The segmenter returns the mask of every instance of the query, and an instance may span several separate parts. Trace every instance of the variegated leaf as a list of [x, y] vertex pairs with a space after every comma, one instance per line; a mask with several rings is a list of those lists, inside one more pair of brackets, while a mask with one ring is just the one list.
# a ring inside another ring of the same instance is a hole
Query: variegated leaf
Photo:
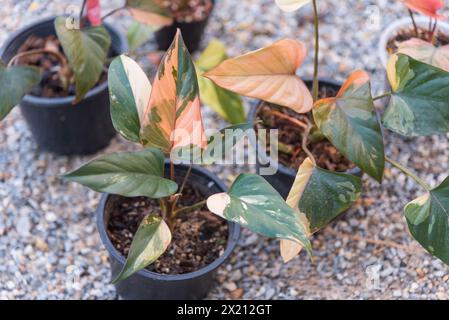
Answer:
[[111, 117], [115, 128], [122, 136], [131, 141], [136, 142], [140, 142], [140, 124], [143, 119], [143, 115], [145, 110], [148, 105], [152, 88], [150, 82], [144, 72], [134, 60], [122, 54], [121, 56], [114, 59], [109, 68], [108, 78], [111, 109]]
[[232, 185], [228, 193], [221, 193], [210, 196], [207, 201], [207, 205], [210, 211], [228, 220], [239, 224], [255, 232], [271, 238], [287, 239], [298, 243], [304, 246], [310, 254], [312, 249], [303, 225], [298, 218], [294, 210], [288, 206], [279, 194], [265, 179], [260, 176], [252, 174], [240, 174]]
[[198, 83], [194, 65], [182, 38], [179, 29], [173, 42], [163, 58], [153, 84], [153, 87], [149, 103], [145, 111], [141, 125], [141, 131], [140, 138], [143, 145], [157, 147], [169, 154], [174, 148], [192, 145], [201, 148], [206, 148], [207, 142], [201, 116]]
[[68, 59], [70, 66], [74, 72], [75, 76], [76, 91], [75, 104], [83, 99], [90, 89], [93, 88], [98, 81], [104, 69], [108, 53], [111, 43], [111, 37], [103, 25], [81, 29], [71, 29], [66, 26], [66, 17], [57, 17], [55, 20], [55, 26], [58, 38]]
[[360, 70], [353, 73], [345, 83], [335, 98], [328, 98], [317, 101], [313, 109], [313, 116], [316, 124], [325, 137], [347, 158], [358, 166], [365, 172], [381, 183], [383, 175], [385, 162], [384, 157], [384, 147], [380, 124], [375, 109], [371, 93], [371, 89], [369, 75], [364, 71]]
[[403, 54], [395, 54], [390, 57], [387, 68], [388, 77], [392, 90], [390, 102], [383, 115], [382, 120], [384, 126], [393, 131], [406, 136], [426, 136], [445, 133], [449, 132], [449, 72], [414, 59]]
[[438, 11], [444, 7], [444, 1], [442, 0], [402, 0], [407, 7], [411, 10], [433, 18], [443, 20], [448, 18], [444, 16], [439, 14], [438, 15]]
[[[350, 207], [359, 197], [361, 193], [362, 184], [360, 178], [349, 174], [339, 173], [326, 170], [317, 167], [308, 157], [300, 167], [291, 190], [288, 197], [287, 202], [292, 208], [295, 208], [298, 217], [305, 227], [309, 236], [324, 227], [339, 215]], [[286, 241], [281, 241], [281, 254], [285, 262], [289, 261], [299, 253], [302, 248], [299, 244]]]
[[169, 245], [172, 237], [170, 229], [162, 218], [158, 216], [150, 214], [145, 217], [141, 223], [133, 239], [125, 265], [119, 274], [112, 282], [114, 284], [124, 280], [140, 270], [143, 269], [155, 261], [165, 252]]
[[402, 53], [422, 62], [429, 64], [449, 72], [449, 45], [439, 47], [435, 47], [432, 43], [417, 38], [413, 38], [400, 44], [398, 49], [398, 53]]
[[172, 16], [170, 12], [167, 8], [163, 6], [162, 1], [158, 0], [126, 0], [126, 5], [134, 18], [138, 21], [149, 25], [162, 26], [167, 26], [172, 24], [173, 20]]
[[86, 5], [86, 15], [92, 27], [93, 26], [97, 26], [102, 25], [100, 0], [87, 0]]
[[285, 39], [276, 42], [269, 46], [243, 55], [238, 57], [226, 60], [216, 67], [203, 75], [210, 79], [219, 86], [231, 91], [250, 97], [264, 100], [279, 105], [288, 107], [299, 113], [304, 113], [310, 111], [313, 105], [313, 99], [308, 89], [302, 80], [296, 75], [296, 71], [302, 64], [306, 55], [306, 49], [303, 43], [295, 40]]

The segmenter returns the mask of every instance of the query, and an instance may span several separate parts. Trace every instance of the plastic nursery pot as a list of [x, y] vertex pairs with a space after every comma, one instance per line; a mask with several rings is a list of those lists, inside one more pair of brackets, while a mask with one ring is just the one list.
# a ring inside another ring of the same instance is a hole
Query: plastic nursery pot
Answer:
[[[263, 175], [261, 168], [267, 168], [268, 163], [271, 168], [277, 168], [276, 174], [270, 175], [264, 175], [265, 179], [279, 192], [282, 197], [287, 198], [287, 197], [296, 177], [297, 170], [287, 167], [276, 161], [265, 156], [263, 151], [261, 153], [256, 159], [256, 169], [259, 174]], [[257, 117], [257, 113], [262, 102], [259, 101], [252, 105], [248, 115], [248, 122], [254, 126]], [[342, 85], [340, 82], [328, 79], [320, 79], [320, 87], [324, 86], [330, 88], [334, 88], [337, 92]], [[363, 173], [358, 167], [356, 167], [345, 172], [351, 174], [361, 177]], [[312, 87], [312, 79], [304, 79], [304, 81], [308, 87]], [[253, 146], [254, 150], [258, 150], [255, 147], [257, 142], [252, 139], [251, 143]], [[260, 160], [259, 157], [266, 157], [263, 160], [267, 165], [263, 165]]]
[[[396, 21], [389, 25], [388, 28], [383, 31], [380, 38], [378, 49], [378, 55], [382, 65], [386, 68], [389, 56], [389, 54], [387, 51], [387, 46], [388, 42], [396, 36], [400, 30], [408, 29], [412, 29], [413, 27], [410, 17], [406, 17]], [[419, 16], [415, 17], [415, 21], [418, 27], [428, 29], [429, 19], [426, 17]], [[449, 35], [449, 24], [445, 22], [438, 21], [437, 30], [444, 34]]]
[[[140, 271], [121, 282], [115, 285], [117, 292], [121, 298], [128, 300], [187, 300], [200, 299], [206, 296], [214, 284], [214, 279], [217, 268], [221, 266], [231, 254], [236, 246], [240, 235], [240, 226], [229, 221], [228, 226], [229, 234], [226, 248], [223, 254], [212, 263], [203, 268], [191, 273], [172, 275], [161, 274], [149, 271], [145, 269]], [[115, 278], [124, 266], [126, 259], [112, 244], [106, 232], [106, 227], [108, 224], [109, 214], [107, 209], [110, 195], [104, 193], [97, 211], [97, 226], [102, 241], [109, 253], [111, 265], [111, 279]], [[203, 194], [225, 192], [227, 187], [214, 175], [205, 169], [197, 167], [193, 167], [189, 181]], [[188, 169], [187, 165], [177, 165], [175, 168], [175, 176], [184, 177]], [[169, 172], [169, 165], [166, 163], [166, 172]]]
[[[91, 154], [107, 146], [116, 133], [111, 121], [108, 87], [107, 80], [90, 90], [84, 99], [76, 104], [72, 104], [75, 96], [63, 97], [51, 97], [51, 98], [26, 95], [20, 103], [20, 109], [40, 149], [62, 155], [78, 155]], [[0, 53], [1, 59], [7, 63], [17, 52], [19, 48], [29, 36], [34, 35], [43, 37], [56, 34], [54, 26], [54, 16], [32, 24], [13, 34], [6, 42]], [[112, 25], [104, 24], [112, 37], [112, 43], [110, 55], [115, 56], [127, 51], [127, 41]]]
[[159, 30], [155, 32], [155, 36], [158, 47], [160, 51], [166, 51], [169, 47], [172, 42], [178, 28], [181, 30], [184, 41], [190, 53], [196, 52], [199, 48], [202, 37], [210, 16], [212, 12], [215, 5], [215, 1], [213, 0], [211, 5], [213, 6], [208, 15], [204, 20], [192, 22], [179, 22], [175, 21], [172, 25], [164, 27]]

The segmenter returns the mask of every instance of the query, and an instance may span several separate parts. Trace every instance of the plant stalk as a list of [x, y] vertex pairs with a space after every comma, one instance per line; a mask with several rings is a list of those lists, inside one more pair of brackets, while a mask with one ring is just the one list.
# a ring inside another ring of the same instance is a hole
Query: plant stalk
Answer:
[[102, 21], [118, 12], [119, 11], [120, 11], [126, 8], [126, 5], [119, 7], [112, 10], [108, 13], [104, 15], [101, 19]]
[[88, 0], [83, 0], [79, 15], [79, 22], [81, 26], [81, 23], [83, 16], [87, 1]]
[[318, 10], [316, 0], [313, 0], [314, 25], [315, 33], [315, 51], [314, 64], [313, 85], [312, 90], [313, 96], [313, 100], [316, 101], [318, 100], [319, 84], [318, 76], [319, 52], [319, 21]]
[[381, 99], [382, 99], [391, 95], [392, 95], [392, 92], [389, 92], [382, 94], [373, 98], [373, 102], [374, 101]]
[[395, 167], [414, 180], [425, 189], [428, 191], [432, 190], [431, 189], [431, 188], [427, 183], [422, 180], [407, 168], [403, 166], [397, 162], [387, 157], [385, 157], [385, 160]]
[[190, 206], [182, 208], [173, 212], [173, 217], [177, 216], [178, 214], [191, 211], [197, 208], [199, 208], [207, 204], [207, 200], [203, 200], [199, 202]]
[[8, 67], [12, 66], [16, 61], [19, 58], [31, 55], [42, 54], [46, 54], [53, 55], [59, 62], [62, 66], [66, 66], [67, 62], [64, 57], [60, 54], [56, 52], [50, 50], [42, 49], [35, 49], [37, 50], [32, 50], [24, 52], [19, 53], [12, 58], [11, 59], [8, 63]]
[[312, 153], [308, 148], [308, 140], [310, 132], [313, 126], [312, 125], [308, 120], [307, 124], [307, 128], [303, 134], [302, 139], [302, 148], [303, 150], [307, 155], [310, 159], [314, 165], [316, 165], [316, 161], [315, 158]]
[[419, 37], [419, 35], [418, 28], [416, 22], [414, 18], [414, 13], [409, 8], [409, 14], [411, 18], [415, 33], [415, 36], [418, 37]]

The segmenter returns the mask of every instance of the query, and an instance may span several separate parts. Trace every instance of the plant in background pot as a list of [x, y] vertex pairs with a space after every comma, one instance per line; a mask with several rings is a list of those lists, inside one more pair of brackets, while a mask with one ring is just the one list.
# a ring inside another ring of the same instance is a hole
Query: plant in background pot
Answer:
[[[361, 70], [352, 72], [337, 94], [319, 98], [318, 59], [318, 17], [315, 0], [288, 0], [288, 5], [297, 8], [312, 1], [314, 7], [316, 40], [314, 76], [311, 95], [302, 81], [295, 73], [302, 62], [305, 54], [304, 44], [294, 40], [281, 40], [265, 48], [225, 61], [204, 75], [223, 88], [276, 105], [284, 106], [283, 113], [274, 115], [287, 119], [290, 125], [294, 122], [302, 129], [302, 143], [298, 146], [307, 158], [301, 163], [287, 201], [297, 212], [309, 236], [320, 229], [347, 209], [360, 194], [360, 179], [354, 176], [320, 168], [321, 163], [309, 149], [309, 142], [327, 139], [338, 152], [380, 183], [383, 179], [385, 161], [397, 168], [423, 187], [427, 193], [406, 205], [404, 212], [411, 234], [429, 253], [449, 265], [449, 177], [438, 186], [431, 187], [403, 165], [385, 156], [381, 125], [392, 131], [407, 136], [426, 136], [449, 133], [449, 72], [401, 53], [393, 54], [389, 59], [387, 73], [391, 91], [372, 98], [369, 74]], [[301, 244], [282, 240], [280, 252], [287, 262], [301, 250]], [[381, 120], [376, 114], [374, 102], [388, 96], [390, 100]], [[297, 121], [300, 115], [312, 111], [312, 116], [302, 116], [302, 122]]]
[[[389, 55], [399, 52], [406, 54], [418, 60], [431, 64], [449, 71], [449, 67], [444, 63], [448, 54], [449, 36], [449, 24], [446, 23], [447, 17], [439, 14], [438, 11], [444, 8], [444, 0], [400, 0], [408, 10], [409, 16], [392, 23], [381, 35], [378, 50], [379, 57], [386, 68]], [[415, 18], [416, 12], [422, 15]]]
[[[64, 177], [68, 180], [78, 182], [94, 190], [111, 194], [104, 195], [98, 211], [98, 226], [103, 241], [110, 253], [113, 279], [119, 294], [124, 298], [139, 299], [191, 299], [204, 297], [210, 288], [214, 271], [231, 253], [236, 244], [239, 233], [239, 224], [265, 236], [293, 241], [312, 250], [304, 228], [296, 213], [262, 177], [252, 174], [242, 174], [237, 177], [228, 192], [220, 181], [210, 173], [191, 164], [195, 154], [195, 163], [212, 163], [221, 158], [222, 152], [233, 147], [239, 138], [230, 140], [222, 131], [206, 140], [200, 110], [199, 89], [194, 65], [178, 31], [172, 44], [163, 58], [152, 86], [143, 71], [132, 59], [122, 56], [113, 61], [109, 70], [109, 80], [112, 120], [118, 132], [130, 141], [139, 143], [145, 148], [137, 152], [111, 154], [99, 157]], [[176, 165], [177, 160], [191, 157], [189, 165]], [[245, 123], [229, 129], [249, 128]], [[171, 157], [164, 164], [164, 155]]]

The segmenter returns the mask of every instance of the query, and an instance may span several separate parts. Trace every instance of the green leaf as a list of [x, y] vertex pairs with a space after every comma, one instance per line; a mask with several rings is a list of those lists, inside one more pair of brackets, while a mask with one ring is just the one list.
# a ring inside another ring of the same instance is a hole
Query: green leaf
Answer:
[[339, 215], [349, 209], [360, 196], [362, 191], [362, 183], [359, 177], [349, 174], [333, 172], [314, 166], [313, 166], [307, 175], [307, 179], [301, 181], [306, 184], [300, 198], [298, 206], [301, 213], [305, 214], [308, 222], [310, 232], [313, 233], [326, 226]]
[[82, 29], [69, 29], [66, 25], [66, 17], [57, 17], [55, 20], [55, 26], [57, 35], [63, 48], [64, 52], [75, 75], [76, 93], [75, 103], [81, 101], [91, 88], [97, 84], [104, 69], [108, 53], [111, 43], [111, 38], [108, 32], [104, 26], [99, 26]]
[[255, 232], [268, 237], [292, 240], [304, 246], [311, 255], [312, 248], [303, 225], [300, 221], [293, 208], [288, 205], [274, 188], [264, 179], [258, 175], [250, 174], [240, 174], [234, 182], [228, 193], [224, 193], [216, 194], [208, 198], [207, 205], [210, 211], [228, 220], [239, 224]]
[[407, 204], [404, 210], [409, 229], [414, 238], [431, 254], [442, 260], [445, 263], [449, 265], [449, 178], [446, 178], [439, 186], [431, 190], [426, 194]]
[[39, 83], [41, 78], [39, 70], [35, 67], [21, 66], [16, 66], [6, 67], [0, 60], [0, 121], [4, 119], [14, 106], [18, 104], [31, 88]]
[[143, 118], [143, 114], [148, 104], [150, 97], [152, 88], [150, 82], [144, 72], [136, 62], [125, 55], [122, 55], [114, 59], [109, 68], [108, 77], [109, 88], [111, 108], [111, 117], [115, 128], [122, 136], [131, 141], [136, 142], [140, 142], [140, 124]]
[[408, 56], [401, 54], [391, 56], [387, 67], [389, 81], [393, 92], [388, 106], [383, 116], [382, 120], [385, 127], [397, 133], [407, 136], [427, 136], [449, 132], [449, 73], [440, 69], [416, 60]]
[[126, 5], [133, 16], [137, 21], [147, 24], [161, 26], [167, 26], [173, 24], [173, 18], [171, 13], [168, 8], [162, 5], [161, 1], [157, 0], [126, 0]]
[[177, 191], [177, 186], [175, 182], [164, 178], [164, 156], [160, 150], [156, 148], [148, 148], [138, 152], [133, 152], [115, 153], [98, 157], [80, 168], [64, 176], [67, 180], [79, 183], [92, 189], [98, 192], [105, 192], [129, 197], [144, 196], [152, 198], [159, 198], [171, 195]]
[[125, 265], [119, 274], [111, 283], [115, 284], [125, 279], [154, 262], [165, 252], [171, 241], [171, 232], [164, 220], [158, 216], [150, 214], [145, 217], [141, 223], [133, 239]]
[[246, 121], [245, 111], [240, 96], [232, 92], [217, 86], [210, 80], [200, 75], [215, 67], [223, 61], [227, 59], [226, 49], [223, 43], [214, 39], [209, 44], [195, 63], [197, 68], [199, 89], [202, 102], [210, 107], [214, 111], [229, 123], [234, 124], [242, 123]]
[[385, 163], [384, 154], [384, 147], [380, 124], [376, 114], [371, 94], [371, 90], [368, 73], [362, 71], [355, 71], [343, 86], [341, 90], [336, 98], [329, 98], [318, 101], [313, 109], [313, 114], [315, 122], [320, 130], [329, 141], [347, 158], [358, 166], [365, 172], [378, 181], [382, 181]]
[[133, 21], [127, 33], [128, 46], [130, 51], [135, 50], [145, 43], [158, 28], [138, 22], [139, 21]]

